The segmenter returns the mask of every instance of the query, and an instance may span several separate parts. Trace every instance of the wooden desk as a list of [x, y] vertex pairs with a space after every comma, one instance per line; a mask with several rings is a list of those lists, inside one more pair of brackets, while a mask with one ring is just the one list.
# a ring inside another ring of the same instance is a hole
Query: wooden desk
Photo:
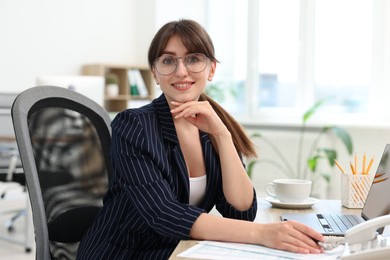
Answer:
[[[294, 209], [283, 209], [275, 208], [269, 203], [262, 198], [258, 198], [258, 209], [256, 218], [253, 222], [264, 223], [268, 223], [277, 222], [281, 221], [279, 216], [283, 213], [314, 213], [318, 212], [325, 213], [344, 213], [355, 214], [360, 215], [362, 209], [348, 209], [341, 206], [341, 200], [321, 200], [310, 209], [302, 209], [298, 210]], [[195, 260], [192, 258], [182, 258], [176, 257], [178, 254], [195, 245], [196, 245], [197, 241], [195, 240], [182, 240], [178, 245], [173, 253], [169, 259], [172, 260], [184, 260], [186, 259], [191, 260]]]

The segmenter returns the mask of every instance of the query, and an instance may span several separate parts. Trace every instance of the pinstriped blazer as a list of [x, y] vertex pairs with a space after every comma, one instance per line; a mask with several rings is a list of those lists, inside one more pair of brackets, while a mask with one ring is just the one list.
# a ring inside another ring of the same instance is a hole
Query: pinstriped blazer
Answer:
[[198, 206], [189, 205], [189, 178], [183, 154], [182, 154], [170, 110], [164, 95], [162, 95], [146, 106], [136, 109], [129, 109], [119, 113], [112, 123], [112, 136], [111, 157], [114, 174], [108, 191], [104, 199], [104, 206], [96, 220], [83, 239], [79, 246], [78, 259], [167, 259], [181, 239], [189, 239], [190, 230], [194, 222], [202, 212], [209, 212], [215, 204], [217, 210], [225, 217], [252, 221], [255, 217], [257, 208], [256, 196], [254, 196], [251, 208], [246, 211], [238, 211], [226, 201], [222, 191], [222, 184], [220, 162], [207, 133], [200, 132], [200, 138], [205, 160], [207, 178], [206, 195]]

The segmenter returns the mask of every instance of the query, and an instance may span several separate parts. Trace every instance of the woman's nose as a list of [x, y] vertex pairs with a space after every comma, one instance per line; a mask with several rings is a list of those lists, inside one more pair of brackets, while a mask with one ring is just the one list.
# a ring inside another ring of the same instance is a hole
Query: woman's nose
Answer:
[[176, 75], [181, 76], [186, 76], [188, 73], [187, 69], [184, 63], [184, 60], [183, 59], [179, 59], [178, 58], [177, 63]]

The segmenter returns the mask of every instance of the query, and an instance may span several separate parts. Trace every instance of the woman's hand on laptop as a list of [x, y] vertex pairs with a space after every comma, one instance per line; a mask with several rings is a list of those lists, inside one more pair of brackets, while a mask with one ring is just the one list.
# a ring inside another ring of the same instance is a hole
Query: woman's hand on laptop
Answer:
[[284, 221], [284, 222], [265, 224], [263, 226], [264, 231], [260, 232], [265, 236], [262, 237], [263, 245], [273, 248], [289, 251], [297, 253], [302, 253], [306, 254], [311, 253], [317, 254], [323, 252], [323, 248], [315, 241], [324, 241], [324, 236], [313, 229], [301, 223], [294, 221]]

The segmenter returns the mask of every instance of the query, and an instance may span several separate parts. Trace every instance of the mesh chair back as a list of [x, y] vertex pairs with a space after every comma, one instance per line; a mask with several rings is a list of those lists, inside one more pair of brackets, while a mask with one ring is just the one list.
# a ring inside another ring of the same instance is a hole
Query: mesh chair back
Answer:
[[37, 259], [75, 259], [79, 242], [94, 220], [102, 205], [102, 199], [107, 189], [111, 169], [108, 154], [110, 142], [110, 118], [104, 109], [91, 100], [73, 91], [56, 87], [35, 87], [20, 94], [15, 100], [12, 110], [12, 114], [17, 141], [32, 205], [34, 226], [36, 231]]

